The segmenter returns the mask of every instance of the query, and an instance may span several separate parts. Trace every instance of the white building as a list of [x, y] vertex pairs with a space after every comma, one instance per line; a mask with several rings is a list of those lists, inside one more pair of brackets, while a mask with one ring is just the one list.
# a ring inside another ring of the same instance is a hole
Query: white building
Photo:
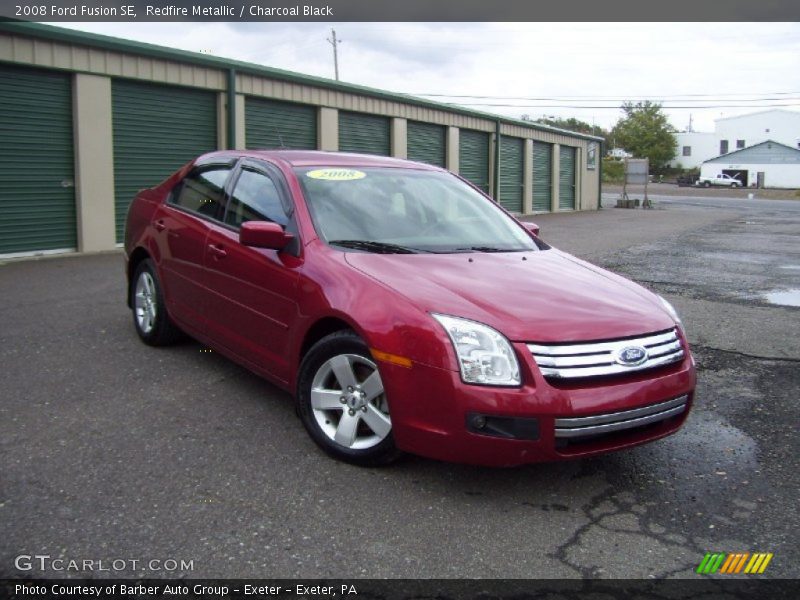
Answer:
[[800, 148], [800, 112], [781, 109], [772, 109], [754, 113], [717, 119], [714, 132], [685, 132], [676, 134], [677, 142], [676, 156], [669, 164], [673, 167], [692, 168], [700, 166], [706, 160], [770, 140], [794, 148]]
[[713, 178], [720, 174], [727, 174], [740, 180], [743, 186], [756, 187], [791, 188], [800, 188], [800, 149], [769, 140], [707, 160], [701, 165], [701, 177]]
[[621, 148], [613, 148], [607, 152], [607, 156], [615, 159], [620, 160], [627, 158], [631, 158], [633, 155]]

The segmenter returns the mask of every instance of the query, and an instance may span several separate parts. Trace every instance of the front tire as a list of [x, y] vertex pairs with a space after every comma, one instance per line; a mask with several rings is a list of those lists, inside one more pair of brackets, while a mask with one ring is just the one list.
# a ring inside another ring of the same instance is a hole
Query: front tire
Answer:
[[712, 184], [708, 181], [707, 181], [703, 183], [703, 185], [704, 187], [709, 188], [711, 185]]
[[363, 340], [351, 331], [339, 331], [327, 336], [315, 344], [304, 358], [300, 368], [297, 393], [298, 411], [302, 421], [312, 439], [328, 454], [340, 460], [361, 466], [381, 466], [394, 461], [401, 455], [394, 443], [388, 403], [378, 368]]
[[146, 344], [154, 346], [161, 346], [173, 343], [181, 338], [181, 332], [171, 320], [166, 310], [162, 288], [155, 267], [150, 259], [146, 259], [137, 265], [133, 278], [133, 284], [131, 288], [131, 302], [134, 326], [139, 336]]

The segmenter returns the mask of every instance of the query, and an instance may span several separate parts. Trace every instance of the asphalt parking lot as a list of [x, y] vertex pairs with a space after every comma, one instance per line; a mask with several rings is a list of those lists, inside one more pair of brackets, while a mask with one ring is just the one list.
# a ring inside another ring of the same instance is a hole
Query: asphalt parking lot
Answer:
[[0, 356], [2, 360], [2, 399], [0, 403], [0, 576], [44, 575], [15, 569], [15, 557], [36, 554], [75, 560], [193, 561], [191, 570], [141, 572], [127, 565], [117, 576], [342, 578], [367, 577], [473, 578], [690, 577], [706, 552], [773, 552], [766, 577], [798, 577], [798, 391], [800, 387], [800, 308], [767, 303], [765, 293], [800, 288], [800, 201], [728, 199], [718, 196], [702, 198], [657, 197], [655, 211], [607, 209], [598, 212], [539, 216], [543, 237], [554, 245], [625, 275], [668, 297], [682, 314], [699, 366], [698, 400], [693, 414], [680, 433], [654, 444], [600, 458], [503, 470], [454, 465], [411, 457], [388, 469], [368, 470], [335, 462], [318, 451], [296, 418], [289, 397], [252, 374], [192, 342], [161, 350], [144, 346], [135, 335], [125, 303], [120, 253], [11, 262], [0, 265]]

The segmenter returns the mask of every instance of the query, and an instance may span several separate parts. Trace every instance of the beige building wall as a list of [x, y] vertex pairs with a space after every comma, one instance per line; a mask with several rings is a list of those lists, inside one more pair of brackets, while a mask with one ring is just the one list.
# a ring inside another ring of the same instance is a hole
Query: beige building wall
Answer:
[[[240, 94], [235, 94], [235, 136], [236, 134], [234, 149], [241, 150], [246, 149], [246, 125], [245, 120], [246, 116], [245, 105], [245, 96]], [[227, 122], [225, 128], [227, 130]]]
[[583, 158], [583, 172], [579, 179], [581, 183], [581, 210], [594, 210], [598, 209], [600, 189], [600, 166], [599, 164], [602, 159], [600, 155], [600, 144], [596, 142], [596, 161], [595, 168], [590, 170], [587, 163], [588, 157], [588, 144], [586, 151], [582, 152]]
[[224, 70], [188, 64], [173, 60], [168, 60], [73, 44], [0, 32], [0, 61], [65, 70], [98, 75], [114, 76], [209, 89], [222, 90], [226, 89], [226, 74]]
[[447, 130], [446, 139], [446, 168], [450, 171], [457, 174], [459, 173], [460, 149], [460, 132], [459, 128], [450, 126]]
[[337, 151], [339, 148], [338, 131], [339, 133], [338, 116], [338, 109], [326, 107], [320, 107], [318, 115], [318, 149], [326, 151]]
[[108, 77], [76, 73], [73, 77], [73, 123], [77, 222], [78, 232], [78, 252], [88, 252], [108, 250], [116, 248], [115, 225], [112, 115], [111, 81]]
[[390, 143], [391, 143], [391, 156], [396, 158], [407, 159], [407, 120], [403, 118], [398, 118], [396, 117], [391, 119]]

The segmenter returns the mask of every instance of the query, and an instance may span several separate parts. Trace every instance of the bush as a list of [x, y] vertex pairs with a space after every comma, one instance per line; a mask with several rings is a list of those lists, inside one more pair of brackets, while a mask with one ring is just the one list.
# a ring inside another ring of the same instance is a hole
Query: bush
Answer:
[[624, 177], [624, 162], [610, 158], [604, 158], [602, 164], [602, 183], [613, 183], [622, 184]]

